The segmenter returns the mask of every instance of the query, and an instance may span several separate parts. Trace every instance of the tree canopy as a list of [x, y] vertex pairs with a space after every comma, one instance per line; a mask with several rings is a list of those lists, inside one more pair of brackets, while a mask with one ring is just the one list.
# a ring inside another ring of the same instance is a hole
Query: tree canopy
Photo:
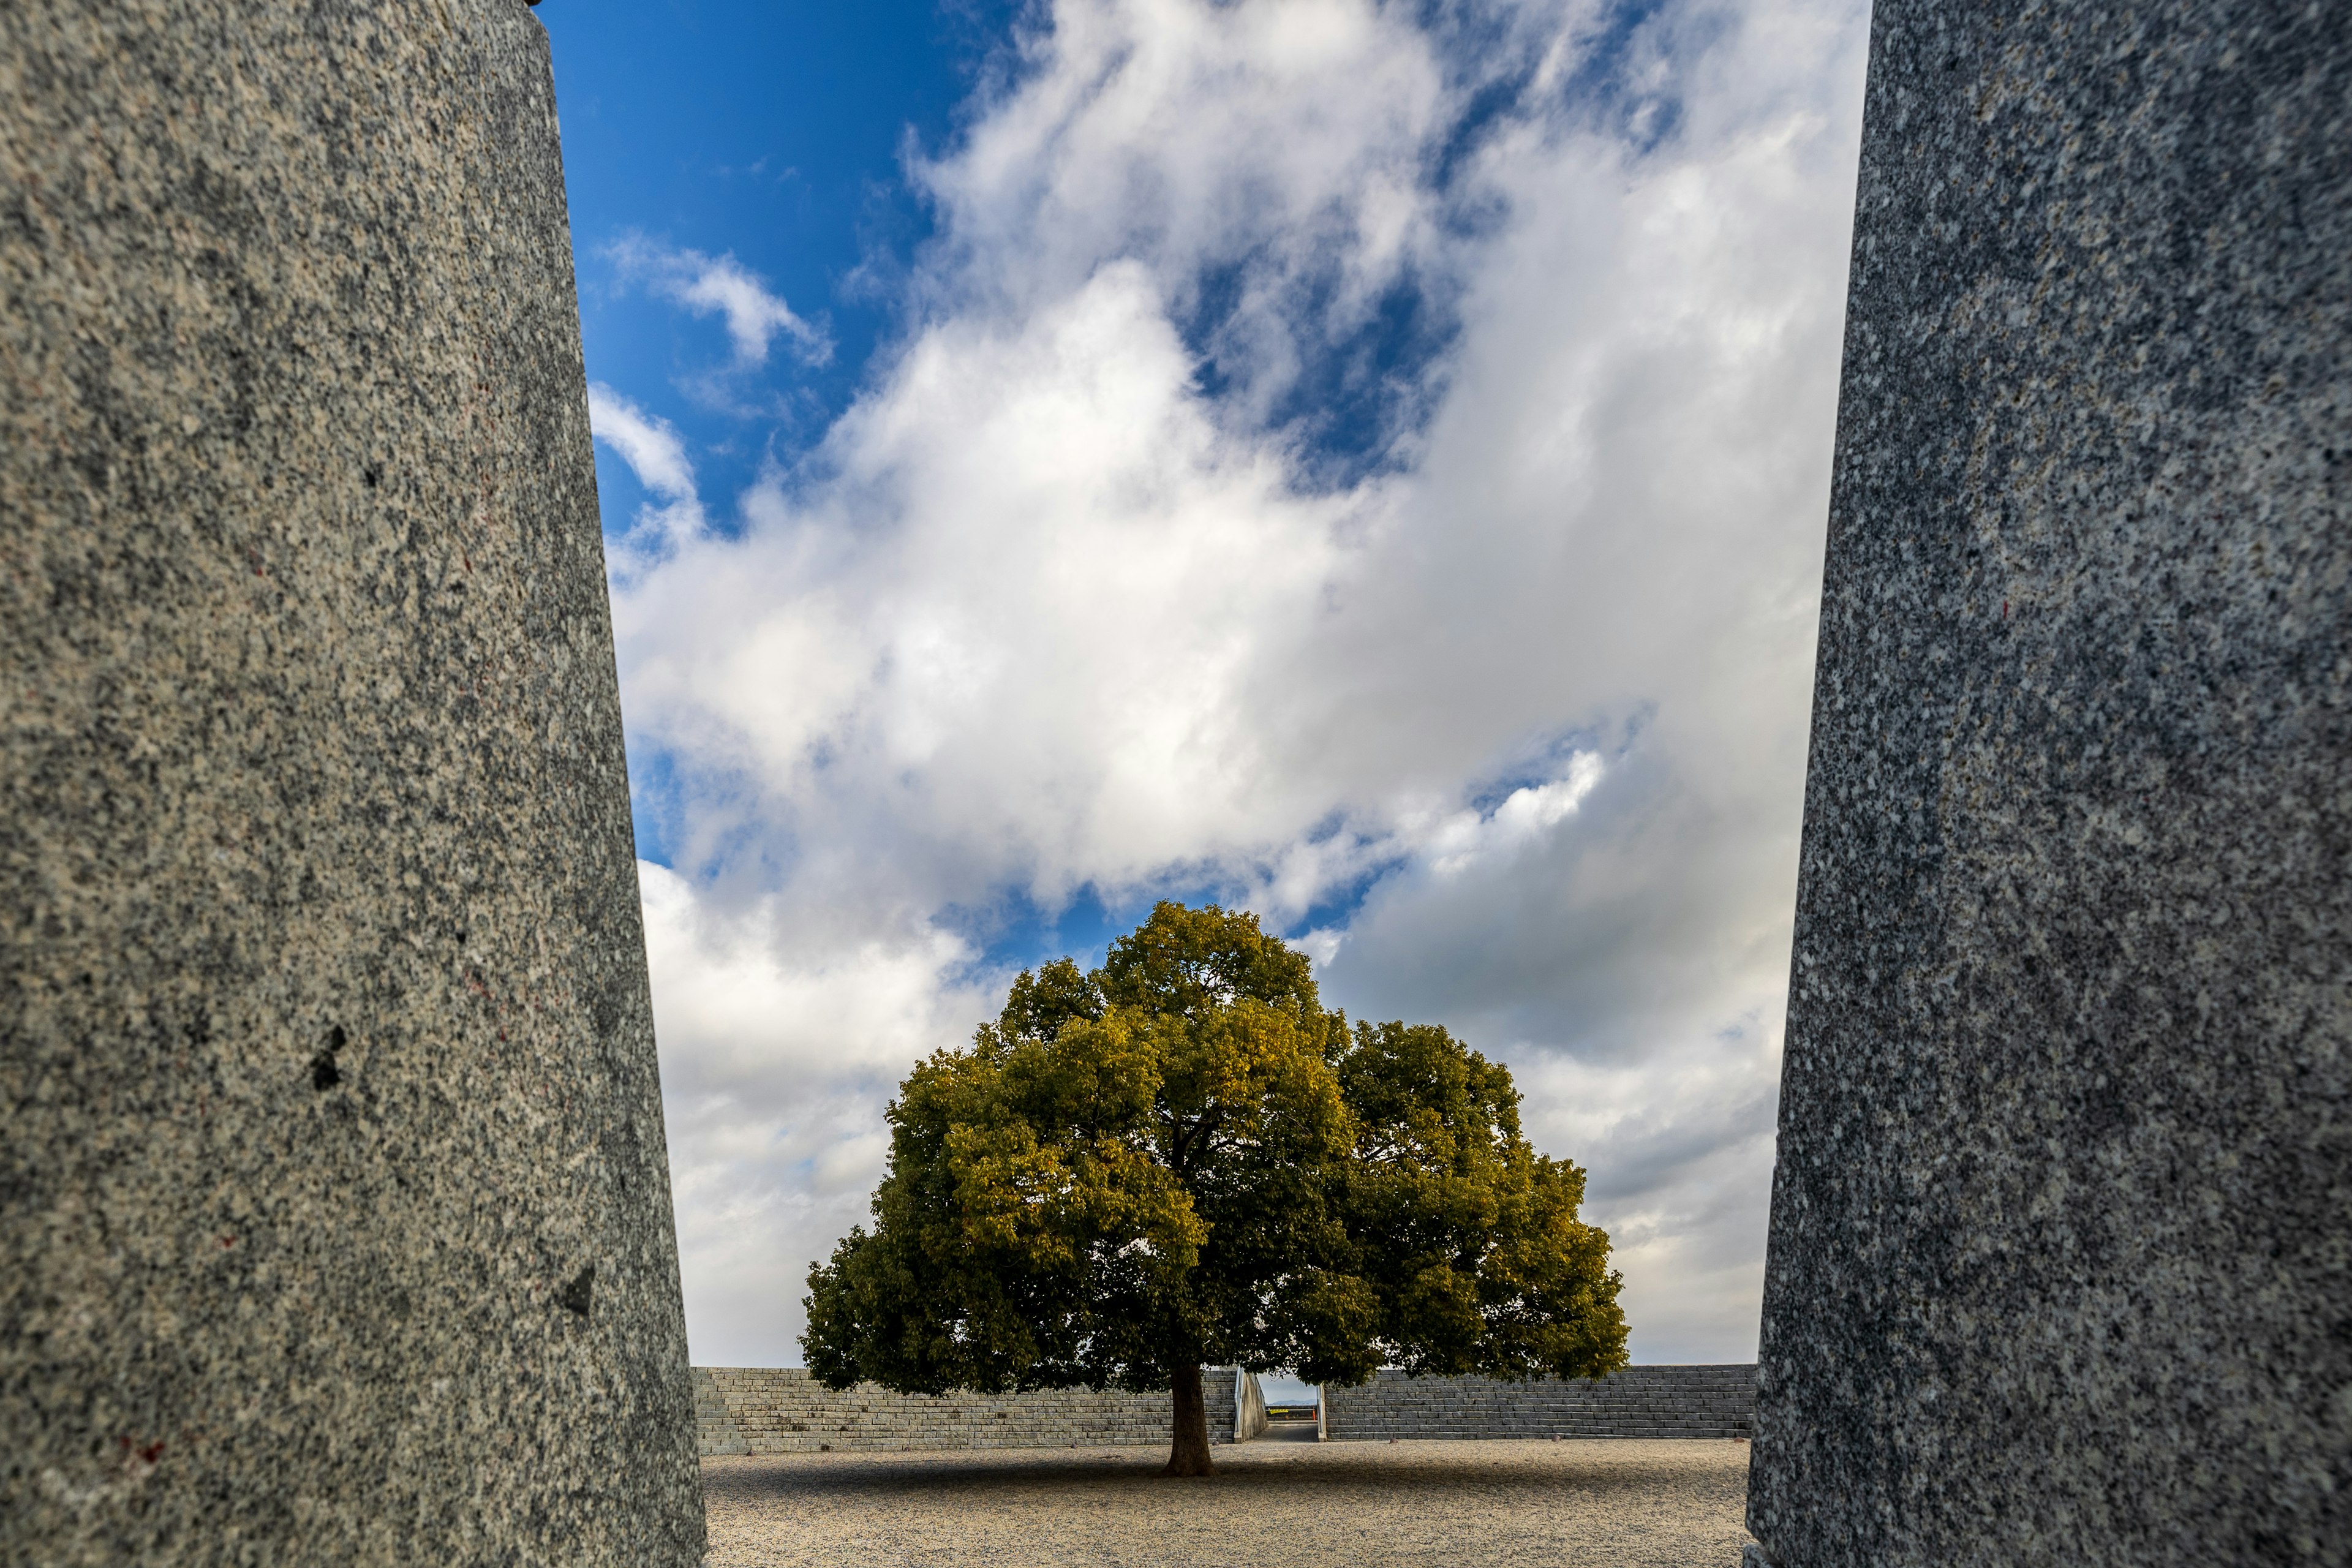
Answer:
[[1209, 1471], [1201, 1366], [1294, 1367], [1308, 1382], [1352, 1384], [1388, 1364], [1417, 1373], [1595, 1376], [1624, 1364], [1624, 1328], [1605, 1233], [1578, 1219], [1584, 1173], [1528, 1147], [1509, 1073], [1433, 1026], [1356, 1025], [1320, 1007], [1308, 961], [1241, 913], [1162, 903], [1091, 973], [1063, 958], [1015, 980], [1001, 1014], [963, 1050], [940, 1052], [913, 1070], [889, 1110], [893, 1148], [873, 1215], [811, 1273], [804, 1352], [813, 1374], [835, 1388], [865, 1379], [909, 1394], [1085, 1386], [1173, 1391], [1176, 1421], [1171, 1474]]

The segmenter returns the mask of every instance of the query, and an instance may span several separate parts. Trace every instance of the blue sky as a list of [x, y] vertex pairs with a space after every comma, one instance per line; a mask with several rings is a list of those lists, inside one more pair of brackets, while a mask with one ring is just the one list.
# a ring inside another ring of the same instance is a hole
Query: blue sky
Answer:
[[553, 38], [693, 1352], [705, 1363], [793, 1363], [805, 1266], [857, 1219], [882, 1164], [882, 1103], [914, 1059], [967, 1037], [1018, 965], [1100, 944], [1164, 895], [1247, 906], [1314, 954], [1328, 998], [1361, 1016], [1444, 1022], [1515, 1069], [1538, 1144], [1591, 1169], [1590, 1210], [1617, 1238], [1637, 1360], [1742, 1360], [1752, 1356], [1866, 11], [1845, 0], [1661, 0], [1632, 6], [1515, 0], [1059, 0], [1039, 5], [609, 5], [555, 0], [539, 9]]
[[[727, 342], [723, 321], [646, 306], [610, 253], [631, 237], [730, 254], [776, 293], [823, 323], [834, 353], [763, 389], [784, 399], [789, 418], [744, 420], [673, 397], [662, 406], [690, 438], [712, 488], [734, 491], [752, 482], [763, 454], [803, 449], [849, 402], [875, 348], [904, 312], [888, 278], [930, 233], [930, 211], [909, 189], [898, 163], [905, 146], [940, 147], [990, 60], [1002, 53], [1013, 7], [1003, 5], [940, 6], [929, 0], [757, 5], [669, 0], [633, 6], [561, 0], [541, 10], [553, 41], [586, 350], [595, 375], [616, 385], [661, 389], [704, 368]], [[600, 451], [599, 485], [626, 516], [642, 495], [628, 465]]]

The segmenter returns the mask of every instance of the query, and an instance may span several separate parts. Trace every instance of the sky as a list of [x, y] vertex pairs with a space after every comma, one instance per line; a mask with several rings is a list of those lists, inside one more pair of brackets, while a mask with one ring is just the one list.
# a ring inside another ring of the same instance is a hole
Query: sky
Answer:
[[552, 37], [691, 1353], [698, 1364], [798, 1365], [806, 1269], [866, 1215], [887, 1151], [884, 1109], [908, 1068], [993, 1015], [1014, 972], [1066, 952], [1089, 963], [1162, 897], [1248, 909], [1314, 957], [1325, 1001], [1359, 1017], [1440, 1023], [1515, 1072], [1529, 1138], [1589, 1170], [1586, 1215], [1612, 1235], [1636, 1363], [1752, 1361], [1755, 1350], [1867, 19], [1862, 0], [1034, 0], [550, 2], [537, 9]]

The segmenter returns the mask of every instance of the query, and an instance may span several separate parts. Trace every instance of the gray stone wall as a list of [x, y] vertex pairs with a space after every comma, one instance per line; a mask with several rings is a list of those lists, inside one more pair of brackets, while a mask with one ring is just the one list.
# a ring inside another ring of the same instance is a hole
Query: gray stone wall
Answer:
[[[704, 1456], [971, 1448], [1165, 1446], [1171, 1441], [1171, 1395], [1075, 1389], [999, 1395], [959, 1394], [935, 1397], [897, 1394], [870, 1384], [834, 1392], [798, 1368], [695, 1368], [693, 1373]], [[1234, 1429], [1234, 1377], [1230, 1367], [1202, 1370], [1211, 1441], [1229, 1442]]]
[[1767, 1276], [1749, 1525], [1780, 1566], [2342, 1563], [2352, 1541], [2352, 28], [2343, 5], [2263, 0], [1876, 2], [1862, 154]]
[[698, 1475], [548, 43], [522, 0], [12, 0], [0, 6], [0, 1563], [688, 1565], [703, 1554]]
[[[840, 1394], [824, 1388], [802, 1369], [694, 1369], [703, 1455], [982, 1447], [1160, 1446], [1170, 1440], [1169, 1396], [1072, 1390], [1004, 1395], [905, 1396], [864, 1384]], [[1404, 1438], [1586, 1437], [1738, 1437], [1752, 1431], [1755, 1380], [1752, 1365], [1636, 1366], [1602, 1380], [1514, 1384], [1484, 1379], [1416, 1379], [1384, 1371], [1361, 1389], [1324, 1389], [1328, 1436], [1332, 1440]], [[1234, 1431], [1234, 1379], [1231, 1368], [1203, 1369], [1212, 1441], [1227, 1443]], [[1252, 1376], [1244, 1384], [1244, 1441], [1265, 1431], [1264, 1398]]]
[[1324, 1388], [1324, 1427], [1328, 1440], [1536, 1437], [1741, 1437], [1753, 1432], [1756, 1369], [1749, 1364], [1636, 1366], [1598, 1380], [1544, 1380], [1517, 1383], [1481, 1378], [1416, 1378], [1384, 1370], [1361, 1388]]

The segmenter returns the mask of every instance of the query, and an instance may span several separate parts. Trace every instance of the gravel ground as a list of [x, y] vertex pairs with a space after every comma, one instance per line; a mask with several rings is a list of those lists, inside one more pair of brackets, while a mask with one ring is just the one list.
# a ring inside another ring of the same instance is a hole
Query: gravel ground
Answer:
[[1010, 1450], [709, 1458], [702, 1461], [712, 1568], [780, 1568], [789, 1564], [929, 1565], [1163, 1565], [1405, 1564], [1736, 1568], [1747, 1534], [1742, 1524], [1748, 1448], [1744, 1442], [1693, 1440], [1509, 1440], [1303, 1444], [1277, 1441], [1216, 1449], [1217, 1477], [1180, 1482], [1157, 1477], [1164, 1449]]

